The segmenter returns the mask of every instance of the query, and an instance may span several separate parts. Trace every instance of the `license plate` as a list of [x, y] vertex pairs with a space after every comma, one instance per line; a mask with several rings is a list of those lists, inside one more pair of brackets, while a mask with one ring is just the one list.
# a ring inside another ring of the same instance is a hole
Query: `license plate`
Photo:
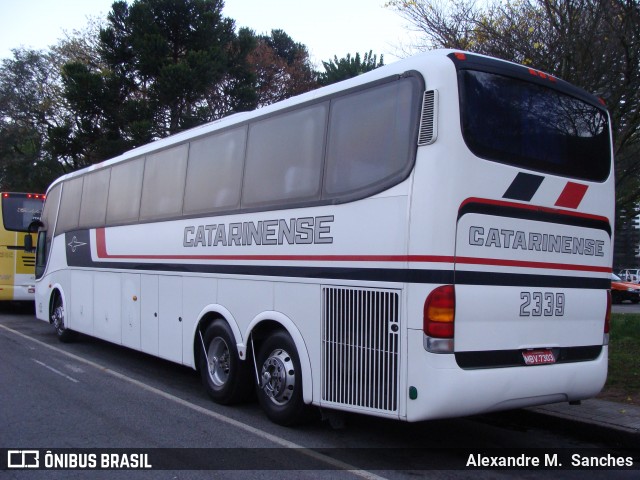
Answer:
[[551, 349], [543, 349], [541, 350], [531, 350], [523, 351], [522, 354], [526, 365], [535, 365], [552, 364], [556, 362], [556, 359]]

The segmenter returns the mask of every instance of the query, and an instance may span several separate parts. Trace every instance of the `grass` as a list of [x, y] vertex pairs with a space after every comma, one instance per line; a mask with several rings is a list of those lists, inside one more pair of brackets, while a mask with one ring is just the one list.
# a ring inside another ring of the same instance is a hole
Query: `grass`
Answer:
[[629, 404], [640, 405], [640, 314], [612, 314], [609, 349], [609, 368], [607, 381], [600, 397]]

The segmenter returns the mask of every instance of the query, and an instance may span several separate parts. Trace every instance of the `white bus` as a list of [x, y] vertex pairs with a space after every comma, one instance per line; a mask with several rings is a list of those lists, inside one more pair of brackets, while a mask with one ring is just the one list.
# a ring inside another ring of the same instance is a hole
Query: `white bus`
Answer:
[[77, 331], [198, 369], [210, 397], [222, 404], [242, 401], [255, 391], [268, 418], [283, 425], [301, 421], [312, 406], [412, 421], [448, 417], [555, 402], [574, 402], [597, 394], [606, 380], [614, 194], [610, 119], [598, 98], [540, 71], [469, 53], [435, 50], [249, 113], [239, 114], [166, 138], [56, 180], [49, 188], [38, 239], [36, 302], [37, 317], [52, 323], [63, 341]]

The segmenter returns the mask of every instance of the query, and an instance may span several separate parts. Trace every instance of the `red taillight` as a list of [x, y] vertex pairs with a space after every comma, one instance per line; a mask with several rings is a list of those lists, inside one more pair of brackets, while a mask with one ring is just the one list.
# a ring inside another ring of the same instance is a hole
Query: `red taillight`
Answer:
[[460, 52], [453, 53], [457, 59], [462, 61], [466, 60], [466, 55], [464, 53]]
[[610, 290], [607, 290], [607, 305], [605, 315], [604, 330], [604, 334], [609, 334], [610, 330], [611, 314], [612, 299], [611, 292]]
[[539, 78], [553, 82], [556, 82], [556, 78], [543, 72], [536, 70], [532, 68], [528, 68], [528, 70], [531, 75], [539, 77]]
[[454, 334], [455, 304], [455, 289], [453, 285], [444, 285], [433, 290], [427, 298], [424, 305], [423, 320], [423, 330], [426, 335], [433, 338], [453, 338]]

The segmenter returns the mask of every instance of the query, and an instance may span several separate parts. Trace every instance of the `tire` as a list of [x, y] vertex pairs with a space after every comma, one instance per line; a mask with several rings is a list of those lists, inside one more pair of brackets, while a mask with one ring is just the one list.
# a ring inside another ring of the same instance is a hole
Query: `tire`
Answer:
[[282, 330], [278, 330], [269, 336], [260, 347], [257, 359], [257, 367], [260, 378], [260, 383], [257, 387], [257, 394], [260, 405], [269, 419], [278, 425], [289, 426], [305, 422], [309, 417], [309, 407], [304, 404], [302, 393], [302, 376], [299, 358], [295, 345], [289, 334]]
[[75, 339], [75, 332], [74, 332], [65, 327], [66, 312], [62, 298], [59, 294], [56, 294], [50, 316], [50, 322], [53, 326], [60, 341], [64, 343], [69, 343]]
[[621, 294], [615, 291], [612, 291], [611, 294], [611, 300], [613, 304], [618, 304], [622, 303], [622, 299]]
[[252, 394], [254, 381], [251, 371], [250, 361], [241, 361], [239, 357], [235, 339], [230, 327], [224, 320], [218, 319], [213, 322], [206, 330], [202, 338], [207, 351], [200, 349], [199, 367], [202, 382], [208, 394], [216, 403], [226, 405], [243, 402], [247, 400]]

